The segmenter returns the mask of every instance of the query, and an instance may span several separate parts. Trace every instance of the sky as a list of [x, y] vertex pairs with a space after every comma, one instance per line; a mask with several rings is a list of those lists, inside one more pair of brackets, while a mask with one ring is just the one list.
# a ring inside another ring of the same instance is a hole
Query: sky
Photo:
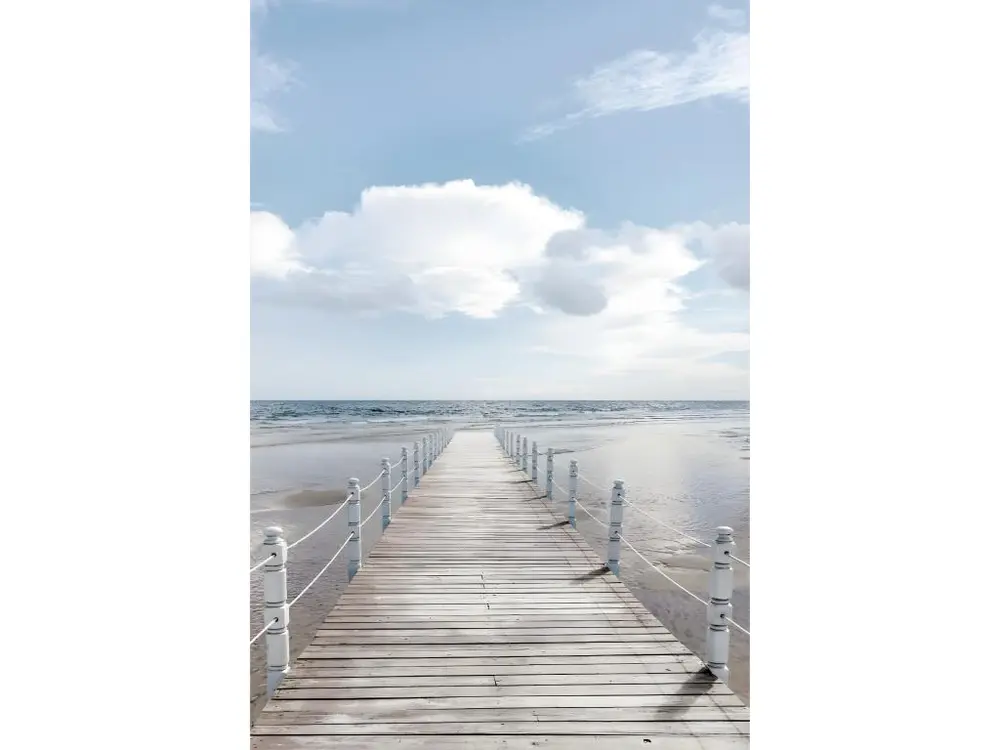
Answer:
[[749, 399], [749, 46], [747, 4], [662, 0], [251, 0], [251, 396], [265, 399]]

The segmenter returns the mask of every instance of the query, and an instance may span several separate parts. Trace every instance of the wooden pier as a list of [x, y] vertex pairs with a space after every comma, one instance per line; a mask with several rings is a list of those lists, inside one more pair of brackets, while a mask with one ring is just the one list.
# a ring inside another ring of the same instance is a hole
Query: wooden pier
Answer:
[[311, 642], [289, 670], [250, 731], [256, 750], [336, 748], [674, 748], [678, 750], [729, 750], [749, 747], [749, 713], [740, 699], [648, 612], [570, 525], [539, 502], [537, 489], [508, 461], [492, 433], [460, 430], [408, 497]]

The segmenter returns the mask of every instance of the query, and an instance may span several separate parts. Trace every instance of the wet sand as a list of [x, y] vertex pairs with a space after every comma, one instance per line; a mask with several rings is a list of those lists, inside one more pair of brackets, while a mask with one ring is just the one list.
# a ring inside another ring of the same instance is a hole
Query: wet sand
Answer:
[[[726, 524], [734, 528], [738, 555], [749, 562], [748, 463], [741, 430], [729, 435], [717, 425], [674, 424], [527, 429], [529, 436], [560, 451], [555, 460], [555, 481], [565, 487], [568, 459], [577, 458], [581, 473], [602, 487], [614, 477], [626, 480], [630, 502], [695, 537], [710, 542], [713, 527]], [[279, 467], [281, 474], [305, 476], [315, 486], [251, 498], [251, 561], [259, 559], [263, 528], [279, 524], [290, 542], [300, 538], [331, 513], [346, 497], [346, 476], [358, 476], [364, 484], [377, 474], [381, 455], [397, 459], [400, 446], [366, 436], [356, 441], [329, 441], [320, 446], [299, 444], [279, 457], [271, 455], [262, 463]], [[622, 556], [621, 577], [635, 594], [690, 650], [703, 655], [706, 633], [706, 608], [653, 571], [626, 548]], [[708, 583], [709, 552], [626, 507], [623, 535], [678, 582], [704, 598]], [[346, 561], [340, 558], [290, 613], [291, 660], [305, 648], [347, 584]], [[292, 598], [320, 571], [347, 536], [346, 510], [290, 553], [287, 584]], [[732, 630], [730, 656], [731, 688], [749, 704], [749, 637]], [[264, 638], [251, 648], [251, 720], [255, 719], [265, 701]], [[749, 629], [749, 571], [742, 565], [735, 565], [734, 619]], [[606, 527], [579, 513], [578, 529], [601, 557], [606, 550]], [[606, 518], [607, 494], [580, 482], [579, 501], [600, 519]], [[263, 627], [261, 578], [255, 573], [250, 587], [250, 635]], [[380, 524], [374, 518], [362, 535], [365, 556], [381, 535]], [[362, 519], [378, 505], [380, 498], [377, 485], [362, 497]], [[554, 502], [542, 499], [559, 519], [565, 518], [565, 504], [557, 491]], [[396, 429], [388, 440], [412, 445], [413, 434]], [[260, 468], [262, 451], [277, 453], [288, 446], [254, 449], [253, 458]], [[257, 483], [271, 485], [274, 476], [257, 472]], [[540, 475], [544, 483], [544, 457], [540, 457]]]

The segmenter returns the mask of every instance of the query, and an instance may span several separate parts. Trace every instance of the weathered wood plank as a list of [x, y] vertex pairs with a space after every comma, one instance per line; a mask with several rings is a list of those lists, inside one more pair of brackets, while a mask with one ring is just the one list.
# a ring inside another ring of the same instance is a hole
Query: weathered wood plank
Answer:
[[654, 705], [665, 705], [676, 699], [681, 701], [702, 696], [714, 696], [724, 702], [719, 705], [743, 706], [741, 700], [721, 685], [710, 683], [677, 684], [664, 686], [657, 683], [643, 684], [596, 684], [498, 686], [492, 685], [415, 685], [407, 684], [397, 687], [370, 687], [364, 686], [329, 688], [303, 688], [289, 687], [279, 690], [271, 702], [276, 704], [287, 700], [357, 700], [374, 701], [380, 699], [445, 699], [456, 698], [525, 699], [527, 706], [551, 706], [550, 698], [580, 697], [599, 705], [615, 705], [618, 697], [646, 696]]
[[284, 701], [276, 701], [277, 708], [265, 709], [258, 720], [258, 725], [335, 724], [343, 725], [388, 724], [400, 723], [411, 724], [436, 724], [445, 723], [468, 724], [483, 722], [568, 722], [573, 721], [614, 722], [626, 713], [630, 722], [657, 722], [668, 723], [673, 720], [690, 722], [727, 720], [732, 721], [749, 721], [749, 715], [746, 706], [687, 707], [683, 705], [671, 707], [631, 707], [626, 712], [619, 708], [505, 708], [442, 710], [413, 708], [392, 712], [362, 711], [355, 713], [338, 712], [331, 706], [310, 711], [308, 707], [324, 703], [320, 701], [289, 702], [303, 707], [299, 710], [285, 711], [279, 710]]
[[[594, 750], [598, 748], [612, 748], [626, 750], [744, 750], [748, 747], [746, 738], [738, 736], [689, 737], [678, 734], [634, 736], [624, 736], [618, 733], [605, 735], [543, 736], [501, 735], [476, 735], [473, 742], [467, 735], [451, 735], [443, 734], [416, 736], [382, 735], [369, 737], [354, 737], [337, 743], [336, 747], [357, 750], [383, 750], [388, 747], [397, 750], [449, 750], [474, 748], [474, 750]], [[254, 736], [251, 750], [327, 750], [332, 747], [330, 738], [322, 735]]]
[[[717, 693], [728, 696], [729, 690], [723, 685], [711, 680], [682, 680], [667, 682], [659, 675], [640, 675], [525, 675], [466, 675], [398, 677], [287, 678], [282, 684], [277, 696], [287, 698], [341, 698], [341, 691], [370, 690], [409, 690], [410, 695], [426, 698], [432, 692], [437, 695], [603, 695], [632, 693], [670, 695]], [[301, 695], [300, 690], [328, 691], [329, 695]], [[405, 695], [373, 695], [369, 697], [405, 697]], [[441, 688], [432, 691], [422, 688]]]
[[677, 694], [691, 692], [729, 694], [726, 687], [710, 678], [665, 680], [662, 674], [649, 674], [606, 673], [591, 675], [578, 674], [560, 675], [545, 674], [527, 675], [461, 675], [377, 676], [285, 678], [278, 692], [286, 697], [289, 690], [347, 690], [393, 688], [430, 688], [457, 689], [486, 687], [489, 691], [459, 693], [463, 695], [584, 694], [607, 694], [601, 689], [607, 687], [611, 692], [632, 685], [639, 691]]
[[629, 676], [640, 682], [647, 675], [654, 681], [665, 683], [687, 681], [697, 677], [706, 682], [714, 682], [716, 678], [704, 672], [703, 664], [695, 659], [682, 660], [675, 656], [671, 661], [651, 663], [639, 660], [646, 657], [638, 657], [632, 663], [616, 660], [579, 660], [563, 663], [548, 660], [542, 664], [498, 663], [494, 661], [478, 664], [457, 663], [453, 661], [431, 660], [426, 664], [415, 664], [418, 660], [402, 660], [395, 662], [380, 662], [380, 666], [374, 667], [379, 678], [373, 677], [373, 667], [338, 666], [335, 662], [315, 662], [324, 666], [305, 666], [314, 663], [303, 661], [292, 675], [286, 678], [283, 685], [300, 678], [343, 678], [390, 679], [395, 677], [484, 675], [491, 676], [499, 683], [518, 684], [520, 678], [527, 684], [595, 683], [604, 681], [606, 677]]
[[[598, 622], [582, 619], [564, 622], [541, 620], [515, 622], [513, 626], [498, 624], [504, 620], [498, 617], [496, 627], [489, 627], [486, 622], [468, 623], [458, 620], [447, 626], [443, 620], [438, 628], [412, 627], [413, 622], [403, 621], [368, 624], [344, 623], [337, 627], [327, 623], [322, 623], [319, 632], [322, 637], [367, 637], [390, 636], [395, 637], [428, 635], [428, 630], [435, 630], [444, 635], [450, 634], [457, 635], [465, 634], [478, 635], [478, 631], [487, 630], [497, 637], [538, 636], [645, 634], [674, 637], [661, 625], [644, 624], [634, 620], [618, 624]], [[539, 623], [554, 623], [543, 625]]]
[[422, 658], [500, 657], [521, 656], [529, 657], [550, 656], [607, 655], [611, 656], [634, 655], [659, 655], [666, 654], [683, 655], [690, 652], [680, 643], [668, 643], [634, 644], [618, 643], [614, 644], [564, 644], [524, 645], [486, 644], [455, 647], [440, 644], [411, 646], [402, 645], [391, 647], [332, 646], [314, 645], [307, 646], [302, 653], [303, 659], [382, 659], [405, 658], [419, 652]]
[[[675, 722], [651, 721], [636, 721], [625, 718], [619, 710], [619, 721], [587, 721], [583, 720], [542, 723], [537, 721], [451, 722], [345, 724], [329, 723], [257, 724], [252, 733], [259, 736], [272, 735], [379, 736], [390, 735], [495, 735], [516, 734], [533, 736], [558, 735], [607, 735], [613, 738], [607, 749], [618, 749], [621, 736], [638, 735], [645, 737], [679, 735], [684, 736], [749, 735], [749, 721], [733, 721], [725, 719], [698, 721], [694, 720], [679, 720]], [[469, 741], [471, 746], [477, 747], [478, 739]]]
[[[616, 694], [589, 695], [531, 694], [491, 696], [462, 695], [404, 696], [395, 697], [338, 695], [332, 698], [320, 690], [301, 690], [288, 697], [283, 691], [267, 704], [265, 712], [337, 713], [346, 716], [382, 717], [386, 715], [411, 717], [413, 711], [435, 717], [439, 711], [455, 712], [464, 711], [475, 712], [528, 709], [535, 715], [541, 716], [550, 709], [594, 709], [601, 711], [616, 708], [629, 708], [658, 710], [679, 714], [689, 709], [700, 709], [717, 707], [746, 710], [739, 698], [732, 694], [705, 695], [701, 694]], [[591, 714], [587, 715], [599, 718], [602, 714]]]
[[460, 629], [465, 630], [498, 628], [503, 629], [523, 628], [568, 629], [604, 627], [646, 629], [664, 627], [650, 615], [647, 619], [641, 616], [606, 616], [594, 618], [576, 616], [569, 614], [554, 613], [539, 616], [525, 615], [511, 617], [497, 616], [484, 616], [453, 619], [426, 616], [422, 619], [414, 618], [405, 619], [388, 616], [344, 616], [326, 617], [321, 626], [321, 630], [345, 630], [361, 632], [367, 630], [439, 630]]

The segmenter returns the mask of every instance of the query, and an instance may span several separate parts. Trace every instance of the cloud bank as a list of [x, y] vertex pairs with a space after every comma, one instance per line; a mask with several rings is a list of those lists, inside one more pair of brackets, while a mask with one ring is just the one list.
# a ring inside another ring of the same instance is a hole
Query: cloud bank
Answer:
[[[335, 312], [370, 313], [402, 312], [432, 318], [456, 314], [488, 320], [509, 311], [535, 312], [541, 323], [531, 344], [538, 352], [582, 354], [603, 359], [611, 371], [620, 366], [659, 366], [674, 356], [703, 357], [748, 347], [746, 336], [698, 332], [677, 321], [688, 295], [682, 283], [687, 275], [709, 264], [720, 278], [733, 285], [748, 288], [748, 226], [733, 224], [716, 227], [701, 223], [665, 228], [645, 227], [627, 223], [608, 231], [588, 227], [584, 213], [556, 204], [522, 184], [482, 185], [465, 179], [441, 184], [375, 187], [365, 190], [353, 211], [330, 211], [293, 229], [274, 213], [252, 210], [250, 263], [255, 298], [275, 304], [304, 305]], [[566, 346], [586, 339], [587, 347]]]

